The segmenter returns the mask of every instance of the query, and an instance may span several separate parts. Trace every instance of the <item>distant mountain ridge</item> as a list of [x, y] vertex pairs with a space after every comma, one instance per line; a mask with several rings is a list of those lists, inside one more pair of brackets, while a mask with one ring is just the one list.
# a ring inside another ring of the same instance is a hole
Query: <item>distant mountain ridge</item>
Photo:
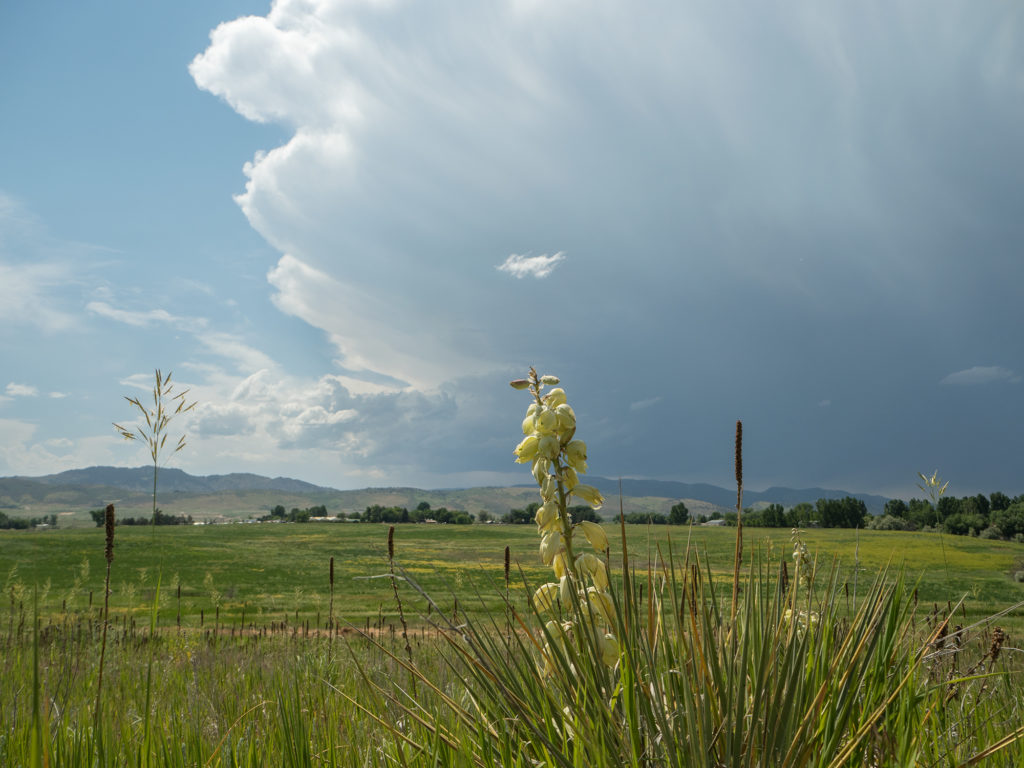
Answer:
[[[334, 490], [295, 479], [280, 477], [272, 478], [250, 473], [234, 473], [223, 475], [195, 476], [176, 468], [164, 468], [159, 471], [159, 490], [163, 492], [177, 492], [202, 494], [254, 490], [273, 490], [291, 493], [312, 493]], [[55, 474], [37, 477], [19, 477], [10, 479], [27, 480], [49, 485], [72, 486], [103, 486], [138, 492], [152, 491], [153, 469], [151, 465], [131, 468], [101, 466], [81, 469], [70, 470]]]
[[[280, 477], [271, 478], [251, 473], [234, 473], [223, 475], [195, 476], [176, 468], [163, 468], [159, 474], [159, 489], [161, 493], [212, 494], [258, 491], [275, 491], [292, 494], [350, 493], [290, 478]], [[145, 466], [133, 468], [97, 466], [37, 477], [14, 477], [0, 478], [0, 497], [17, 485], [40, 484], [46, 486], [86, 488], [101, 487], [145, 494], [152, 490], [152, 466]], [[735, 507], [736, 491], [709, 484], [625, 478], [621, 480], [622, 494], [627, 497], [640, 497], [695, 500], [726, 509]], [[789, 507], [802, 502], [814, 503], [818, 498], [840, 498], [852, 496], [863, 501], [872, 514], [882, 514], [887, 497], [821, 488], [794, 489], [783, 487], [772, 487], [762, 491], [744, 490], [744, 506], [760, 506], [774, 502]], [[609, 500], [618, 497], [620, 480], [590, 476], [586, 482], [597, 487]], [[413, 491], [417, 489], [363, 489], [367, 491]]]

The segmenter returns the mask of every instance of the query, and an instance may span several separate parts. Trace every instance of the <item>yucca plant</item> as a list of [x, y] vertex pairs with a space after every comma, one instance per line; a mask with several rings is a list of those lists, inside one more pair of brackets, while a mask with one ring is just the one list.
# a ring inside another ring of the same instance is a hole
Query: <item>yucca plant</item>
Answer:
[[[541, 585], [527, 607], [507, 606], [516, 631], [509, 632], [493, 619], [439, 625], [448, 645], [447, 663], [465, 684], [462, 692], [440, 685], [414, 664], [380, 645], [380, 650], [416, 680], [419, 697], [393, 683], [364, 674], [368, 698], [345, 696], [392, 733], [391, 759], [402, 764], [461, 765], [798, 767], [972, 765], [1005, 759], [1010, 766], [1022, 757], [1020, 695], [996, 700], [977, 673], [932, 678], [950, 622], [943, 616], [923, 633], [916, 629], [913, 600], [900, 572], [881, 571], [850, 613], [842, 599], [841, 563], [819, 570], [796, 533], [791, 579], [786, 565], [755, 549], [741, 568], [742, 532], [738, 527], [734, 570], [728, 584], [718, 584], [704, 558], [687, 542], [676, 552], [629, 553], [622, 514], [620, 568], [614, 574], [606, 559], [597, 578], [572, 549], [572, 522], [564, 514], [564, 451], [576, 430], [551, 428], [558, 444], [541, 448], [536, 429], [545, 377], [531, 376], [512, 385], [534, 393], [537, 404], [522, 427], [527, 435], [516, 451], [519, 461], [531, 461], [545, 502], [555, 499], [555, 509], [537, 512], [545, 563], [567, 554], [559, 584]], [[575, 581], [602, 585], [610, 604], [608, 617]], [[984, 675], [1001, 678], [989, 649]], [[737, 423], [737, 482], [741, 494], [740, 427]], [[949, 693], [955, 688], [959, 701], [974, 701], [979, 708], [966, 711]], [[603, 639], [609, 635], [615, 641], [613, 659]]]

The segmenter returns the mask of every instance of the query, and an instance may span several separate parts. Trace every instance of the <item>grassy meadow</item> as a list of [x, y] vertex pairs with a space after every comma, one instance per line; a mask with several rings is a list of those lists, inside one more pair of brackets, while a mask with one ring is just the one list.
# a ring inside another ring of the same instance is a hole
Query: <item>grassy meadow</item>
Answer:
[[[393, 612], [394, 597], [387, 573], [387, 524], [316, 523], [163, 527], [119, 527], [116, 534], [110, 598], [112, 613], [147, 621], [158, 574], [162, 572], [158, 625], [176, 625], [179, 608], [183, 626], [194, 627], [218, 611], [225, 624], [240, 621], [244, 610], [247, 622], [310, 621], [313, 626], [326, 624], [330, 605], [329, 560], [335, 558], [334, 618], [359, 626]], [[965, 608], [971, 621], [994, 614], [1024, 599], [1024, 586], [1012, 577], [1024, 568], [1024, 545], [933, 533], [812, 529], [804, 532], [804, 540], [823, 571], [837, 561], [843, 585], [862, 585], [883, 567], [904, 568], [909, 582], [918, 582], [918, 601], [945, 605], [966, 596]], [[462, 595], [463, 611], [500, 608], [504, 582], [504, 548], [509, 547], [514, 573], [521, 569], [529, 583], [539, 583], [548, 571], [537, 558], [537, 538], [534, 526], [478, 525], [469, 526], [401, 525], [395, 529], [395, 562], [445, 610], [454, 609], [455, 595]], [[33, 586], [39, 590], [41, 616], [80, 612], [99, 605], [104, 581], [103, 528], [73, 530], [0, 532], [0, 577], [8, 610], [13, 591], [17, 603], [28, 606]], [[667, 555], [670, 542], [678, 555], [688, 545], [702, 554], [709, 569], [722, 576], [731, 576], [735, 541], [734, 528], [706, 527], [628, 526], [630, 560], [641, 565]], [[743, 529], [747, 553], [758, 549], [778, 560], [791, 552], [790, 529]], [[414, 594], [409, 598], [412, 622], [426, 618], [427, 602]], [[509, 586], [513, 599], [524, 601], [523, 579], [514, 574]], [[1021, 626], [1021, 611], [1005, 619], [1012, 627]], [[616, 550], [616, 525], [605, 526]]]
[[[991, 622], [983, 620], [1024, 600], [1024, 587], [1012, 575], [1024, 567], [1024, 545], [926, 533], [809, 530], [802, 536], [819, 569], [813, 590], [800, 592], [788, 529], [745, 529], [740, 614], [729, 619], [736, 529], [628, 526], [627, 569], [613, 565], [618, 633], [624, 654], [615, 675], [587, 662], [587, 645], [555, 654], [552, 673], [542, 679], [530, 659], [556, 640], [529, 607], [524, 579], [533, 587], [550, 577], [538, 558], [535, 526], [396, 526], [394, 564], [433, 599], [399, 580], [400, 614], [389, 572], [386, 525], [329, 523], [116, 529], [105, 667], [98, 711], [104, 529], [0, 532], [0, 647], [0, 765], [361, 766], [422, 765], [808, 765], [1019, 765], [1024, 756], [1019, 740], [991, 750], [1024, 721], [1024, 695], [1014, 670], [1022, 623], [1020, 607]], [[614, 565], [623, 562], [618, 528], [606, 524]], [[505, 605], [504, 547], [511, 551], [510, 606]], [[335, 560], [333, 612], [338, 629], [327, 632], [331, 603], [329, 560]], [[967, 597], [946, 627], [938, 614]], [[788, 592], [779, 589], [781, 561], [793, 579]], [[993, 637], [997, 625], [1008, 633], [993, 656]], [[902, 566], [906, 587], [892, 587]], [[857, 690], [856, 701], [843, 704], [847, 689]], [[402, 637], [402, 619], [410, 626], [408, 644]], [[888, 564], [885, 584], [872, 583]], [[161, 598], [152, 611], [159, 573]], [[663, 567], [671, 548], [675, 568]]]

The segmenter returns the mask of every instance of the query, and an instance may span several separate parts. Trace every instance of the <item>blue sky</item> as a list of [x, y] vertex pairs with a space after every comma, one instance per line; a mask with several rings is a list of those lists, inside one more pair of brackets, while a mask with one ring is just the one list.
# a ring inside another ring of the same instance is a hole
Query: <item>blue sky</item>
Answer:
[[0, 475], [35, 475], [95, 464], [140, 465], [146, 456], [118, 438], [110, 423], [133, 418], [122, 395], [144, 394], [158, 366], [192, 389], [200, 405], [180, 426], [190, 437], [172, 464], [199, 475], [242, 471], [291, 476], [341, 488], [384, 485], [457, 486], [529, 480], [511, 460], [526, 399], [506, 386], [530, 365], [562, 377], [597, 474], [729, 483], [734, 421], [744, 419], [746, 485], [823, 486], [910, 496], [917, 472], [939, 470], [953, 493], [1024, 492], [1024, 333], [1024, 11], [1013, 3], [923, 2], [555, 2], [433, 3], [317, 0], [145, 3], [86, 0], [73, 3], [4, 3], [0, 11]]

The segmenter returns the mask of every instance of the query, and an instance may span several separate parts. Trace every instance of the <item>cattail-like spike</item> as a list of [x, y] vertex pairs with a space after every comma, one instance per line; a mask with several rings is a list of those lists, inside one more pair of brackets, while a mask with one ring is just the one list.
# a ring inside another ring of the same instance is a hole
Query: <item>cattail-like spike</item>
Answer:
[[115, 509], [113, 504], [109, 504], [105, 509], [105, 557], [108, 564], [112, 562], [113, 558], [114, 537], [115, 529]]

